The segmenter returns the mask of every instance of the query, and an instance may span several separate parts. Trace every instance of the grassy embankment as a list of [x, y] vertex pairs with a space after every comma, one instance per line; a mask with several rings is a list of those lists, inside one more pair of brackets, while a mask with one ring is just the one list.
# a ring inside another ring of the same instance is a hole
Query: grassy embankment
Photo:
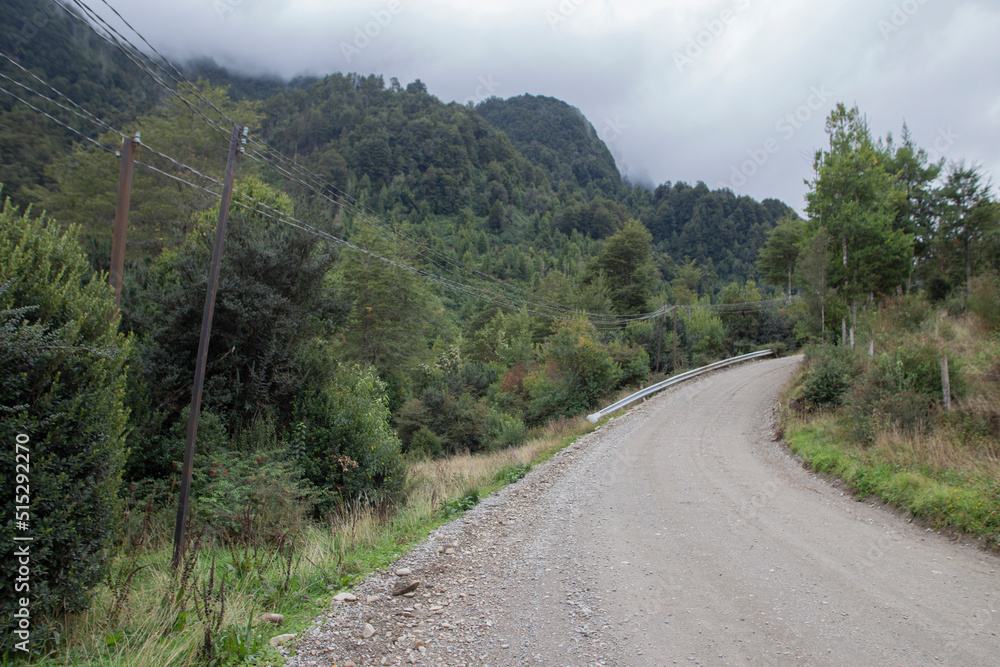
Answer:
[[[410, 462], [404, 502], [389, 511], [359, 505], [348, 509], [325, 525], [315, 525], [291, 514], [288, 535], [225, 546], [206, 537], [193, 543], [179, 573], [170, 568], [172, 525], [169, 511], [144, 516], [142, 530], [115, 556], [112, 577], [97, 589], [91, 611], [67, 619], [60, 646], [47, 656], [33, 656], [32, 665], [102, 665], [118, 667], [180, 667], [188, 665], [282, 664], [277, 651], [269, 646], [271, 636], [304, 630], [318, 614], [330, 607], [332, 596], [365, 574], [388, 565], [439, 526], [477, 503], [479, 499], [523, 477], [530, 469], [597, 427], [581, 418], [560, 420], [533, 431], [522, 447], [478, 456], [460, 455], [441, 460]], [[283, 614], [285, 621], [280, 627], [254, 621], [264, 612]], [[212, 642], [211, 656], [205, 653], [206, 637]]]
[[[859, 498], [873, 496], [916, 517], [930, 527], [973, 538], [989, 548], [1000, 549], [1000, 332], [975, 315], [951, 316], [944, 312], [924, 312], [904, 305], [874, 317], [862, 341], [875, 340], [876, 354], [870, 355], [866, 344], [840, 361], [847, 364], [846, 387], [841, 399], [823, 408], [806, 404], [802, 410], [786, 409], [783, 419], [784, 440], [815, 470], [838, 477], [852, 487]], [[837, 362], [821, 350], [814, 350], [805, 367], [786, 392], [786, 400], [808, 396], [810, 388], [831, 389]], [[943, 410], [939, 360], [946, 354], [950, 360], [953, 401], [950, 411]], [[830, 374], [817, 380], [823, 368]]]

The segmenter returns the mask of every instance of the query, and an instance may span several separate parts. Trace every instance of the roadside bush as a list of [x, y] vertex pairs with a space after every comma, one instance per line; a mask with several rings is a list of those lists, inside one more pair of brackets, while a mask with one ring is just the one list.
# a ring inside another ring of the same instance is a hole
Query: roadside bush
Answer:
[[692, 365], [697, 367], [725, 357], [726, 347], [726, 332], [721, 318], [711, 310], [705, 309], [692, 309], [685, 318], [688, 339], [690, 342], [691, 360]]
[[[193, 517], [228, 542], [260, 543], [273, 542], [286, 532], [297, 530], [311, 513], [315, 495], [309, 482], [303, 479], [301, 470], [289, 454], [284, 443], [279, 442], [272, 422], [263, 419], [234, 438], [228, 437], [222, 419], [210, 411], [203, 411], [199, 419], [197, 450], [193, 468], [191, 490]], [[186, 409], [181, 418], [171, 429], [169, 442], [177, 457], [174, 467], [178, 487], [188, 415]]]
[[523, 384], [528, 397], [525, 413], [525, 419], [526, 423], [533, 426], [542, 424], [548, 419], [555, 416], [572, 414], [565, 408], [569, 402], [566, 384], [558, 381], [554, 376], [555, 372], [553, 368], [548, 372], [543, 368], [539, 368], [524, 377]]
[[[413, 439], [420, 430], [425, 428], [436, 436], [440, 441], [442, 455], [464, 451], [475, 452], [484, 449], [487, 444], [487, 428], [490, 410], [484, 401], [474, 399], [470, 394], [452, 395], [438, 381], [425, 390], [421, 397], [406, 402], [396, 417], [399, 435], [406, 451], [413, 447]], [[422, 442], [417, 442], [419, 446], [432, 444], [426, 439]], [[432, 445], [427, 454], [437, 451]]]
[[[935, 400], [941, 399], [943, 390], [941, 368], [942, 352], [938, 346], [928, 343], [899, 345], [894, 352], [894, 357], [902, 374], [906, 377], [913, 391]], [[950, 393], [957, 398], [964, 396], [966, 389], [960, 360], [955, 355], [949, 355]]]
[[343, 366], [337, 370], [328, 386], [302, 397], [296, 412], [296, 422], [301, 423], [291, 444], [306, 479], [323, 492], [317, 503], [318, 512], [327, 512], [343, 501], [364, 500], [379, 500], [396, 495], [402, 486], [405, 472], [401, 454], [400, 440], [390, 426], [385, 387], [373, 367]]
[[519, 446], [524, 442], [526, 431], [524, 421], [494, 409], [490, 412], [487, 425], [487, 449], [491, 451]]
[[972, 279], [969, 290], [968, 305], [969, 309], [976, 313], [989, 328], [994, 329], [1000, 328], [1000, 277], [996, 274], [986, 274]]
[[843, 403], [844, 396], [850, 385], [851, 371], [850, 350], [830, 345], [819, 345], [807, 348], [807, 356], [809, 363], [803, 382], [802, 400], [822, 408], [837, 407]]
[[646, 351], [638, 345], [613, 341], [607, 347], [609, 355], [617, 367], [618, 375], [618, 387], [627, 387], [645, 383], [649, 379], [650, 365], [650, 358]]
[[878, 315], [884, 327], [895, 334], [907, 331], [916, 332], [931, 313], [930, 307], [923, 297], [915, 295], [903, 295], [888, 301]]
[[[664, 328], [661, 333], [658, 321], [650, 320], [630, 322], [626, 325], [623, 334], [626, 344], [641, 347], [646, 353], [650, 371], [655, 371], [657, 347], [657, 336], [662, 333], [663, 338], [660, 345], [661, 361], [665, 362], [670, 355], [673, 337], [672, 328]], [[672, 322], [668, 316], [665, 323], [666, 327], [672, 327]], [[666, 366], [663, 362], [661, 366]]]
[[933, 422], [935, 400], [917, 389], [914, 376], [907, 373], [902, 362], [897, 356], [884, 354], [874, 358], [854, 384], [848, 399], [850, 425], [853, 436], [865, 444], [871, 444], [880, 430], [893, 430], [906, 433], [921, 433]]
[[310, 484], [300, 478], [301, 473], [296, 463], [278, 449], [248, 452], [231, 451], [223, 454], [203, 457], [197, 476], [192, 483], [193, 510], [196, 517], [208, 525], [226, 541], [256, 544], [280, 542], [283, 536], [300, 530], [311, 513], [315, 497]]
[[[65, 613], [82, 612], [90, 605], [90, 590], [105, 575], [108, 552], [120, 523], [121, 505], [118, 494], [125, 455], [126, 410], [123, 404], [132, 341], [119, 333], [113, 317], [113, 298], [105, 276], [99, 274], [84, 285], [89, 265], [76, 241], [77, 229], [60, 230], [51, 220], [22, 215], [7, 201], [0, 210], [0, 437], [5, 444], [4, 464], [0, 472], [0, 487], [5, 490], [2, 536], [3, 591], [0, 595], [0, 629], [6, 642], [15, 640], [17, 599], [31, 599], [31, 649], [56, 638], [59, 618]], [[15, 585], [19, 559], [14, 550], [27, 544], [30, 549], [30, 589]], [[34, 542], [14, 542], [16, 536], [32, 535]], [[16, 516], [24, 516], [25, 526], [15, 524]], [[16, 515], [15, 505], [28, 506]]]
[[445, 457], [445, 452], [442, 439], [425, 426], [421, 426], [412, 434], [405, 452], [415, 458], [419, 459], [428, 458], [435, 459]]

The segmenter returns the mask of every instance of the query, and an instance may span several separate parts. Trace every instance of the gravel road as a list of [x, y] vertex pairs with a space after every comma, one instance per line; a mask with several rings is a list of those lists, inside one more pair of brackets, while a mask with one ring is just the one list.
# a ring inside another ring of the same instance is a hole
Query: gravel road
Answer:
[[[442, 665], [1000, 665], [1000, 558], [920, 527], [874, 503], [859, 502], [836, 485], [807, 472], [774, 436], [776, 397], [799, 360], [795, 357], [742, 365], [673, 387], [577, 442], [527, 476], [440, 529], [386, 571], [370, 576], [352, 591], [358, 600], [339, 602], [296, 640], [290, 667], [401, 664]], [[391, 595], [404, 583], [420, 585], [409, 595]]]

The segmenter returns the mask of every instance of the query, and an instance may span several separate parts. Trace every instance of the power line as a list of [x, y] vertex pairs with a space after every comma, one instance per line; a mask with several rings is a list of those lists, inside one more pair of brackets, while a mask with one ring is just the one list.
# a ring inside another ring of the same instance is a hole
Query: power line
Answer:
[[[485, 273], [427, 245], [399, 230], [372, 210], [301, 165], [262, 141], [254, 139], [254, 143], [264, 146], [273, 157], [287, 165], [300, 176], [270, 162], [267, 156], [254, 151], [250, 157], [260, 163], [272, 166], [289, 179], [326, 199], [344, 211], [387, 232], [397, 244], [408, 249], [418, 248], [417, 257], [425, 257], [435, 268], [456, 275], [458, 282], [379, 255], [284, 213], [242, 192], [237, 193], [268, 211], [256, 211], [282, 224], [287, 224], [425, 278], [443, 286], [503, 307], [527, 310], [542, 317], [553, 318], [581, 315], [590, 318], [595, 325], [607, 328], [617, 328], [624, 324], [657, 318], [673, 310], [665, 306], [651, 313], [620, 316], [603, 313], [590, 313], [570, 308], [556, 302], [532, 295], [520, 287]], [[87, 24], [97, 34], [120, 49], [130, 61], [182, 101], [213, 128], [222, 129], [188, 100], [161, 79], [135, 53], [152, 63], [178, 86], [185, 84], [224, 118], [230, 120], [227, 115], [206, 97], [105, 0], [101, 1], [175, 72], [176, 77], [159, 64], [141, 53], [136, 46], [79, 0], [71, 0], [97, 22], [105, 26], [112, 37], [103, 36], [91, 25]], [[0, 73], [5, 78], [68, 111], [121, 136], [125, 135], [89, 112], [43, 80], [18, 65], [24, 71], [78, 109], [71, 109], [35, 90]], [[222, 184], [217, 180], [147, 145], [147, 150], [172, 164], [216, 185]], [[523, 296], [514, 296], [467, 282], [470, 278], [462, 275], [449, 265], [469, 271], [473, 278], [486, 279], [502, 288], [512, 290]], [[163, 176], [216, 196], [216, 192], [143, 162], [136, 162], [141, 166]], [[4, 92], [107, 151], [112, 151], [5, 89], [0, 88]], [[751, 308], [745, 304], [699, 305], [694, 308], [706, 307], [728, 312], [744, 312]], [[340, 195], [340, 200], [332, 199], [322, 188], [328, 188]], [[81, 17], [63, 7], [74, 18], [83, 21]], [[126, 48], [114, 36], [121, 38], [131, 49]]]
[[[149, 76], [166, 91], [176, 96], [190, 109], [214, 129], [223, 135], [228, 137], [228, 131], [209, 117], [198, 107], [161, 79], [159, 75], [143, 62], [144, 59], [158, 68], [176, 83], [180, 84], [163, 67], [144, 54], [112, 26], [84, 3], [79, 0], [71, 0], [85, 15], [89, 17], [98, 25], [103, 27], [110, 35], [103, 34], [91, 23], [68, 8], [59, 0], [54, 0], [61, 8], [75, 20], [81, 23], [92, 31], [99, 37], [110, 44], [123, 53], [128, 60]], [[129, 48], [123, 45], [122, 41], [128, 44]], [[188, 83], [193, 88], [193, 84]]]
[[84, 140], [107, 152], [114, 154], [115, 150], [102, 144], [61, 120], [53, 116], [8, 90], [0, 85], [0, 91], [11, 97], [64, 128], [78, 135]]
[[[353, 200], [345, 193], [265, 143], [255, 139], [255, 143], [265, 146], [271, 154], [314, 183], [309, 183], [289, 172], [267, 161], [282, 174], [366, 222], [374, 224], [420, 249], [417, 256], [424, 256], [440, 270], [460, 276], [450, 265], [464, 269], [481, 278], [524, 295], [517, 299], [509, 298], [542, 308], [554, 309], [568, 314], [579, 312], [547, 299], [531, 294], [524, 289], [468, 266], [447, 254], [430, 247], [396, 229], [376, 213], [359, 202]], [[86, 15], [109, 32], [110, 38], [100, 33], [92, 25], [86, 24], [97, 34], [123, 52], [130, 61], [150, 76], [167, 91], [176, 96], [212, 127], [225, 134], [225, 130], [177, 91], [168, 85], [139, 58], [144, 58], [155, 66], [179, 87], [185, 85], [221, 115], [231, 121], [226, 114], [207, 98], [139, 32], [132, 26], [105, 0], [101, 1], [131, 30], [176, 72], [176, 77], [154, 60], [145, 56], [134, 44], [80, 0], [72, 0]], [[617, 316], [601, 313], [584, 313], [591, 319], [618, 322], [646, 319], [658, 316], [659, 312], [630, 316]], [[324, 193], [322, 187], [327, 187], [340, 194], [341, 200], [334, 200]], [[71, 16], [85, 23], [81, 17], [63, 7]], [[127, 44], [128, 49], [120, 42], [119, 38]], [[318, 181], [322, 184], [318, 188], [314, 181]], [[268, 157], [258, 154], [264, 161]]]
[[79, 105], [70, 98], [5, 54], [0, 51], [0, 56], [19, 69], [46, 87], [57, 95], [62, 97], [68, 101], [77, 111], [70, 109], [58, 102], [49, 98], [36, 90], [0, 72], [0, 75], [19, 86], [43, 98], [65, 110], [69, 111], [84, 119], [110, 131], [117, 132], [116, 130], [104, 121]]

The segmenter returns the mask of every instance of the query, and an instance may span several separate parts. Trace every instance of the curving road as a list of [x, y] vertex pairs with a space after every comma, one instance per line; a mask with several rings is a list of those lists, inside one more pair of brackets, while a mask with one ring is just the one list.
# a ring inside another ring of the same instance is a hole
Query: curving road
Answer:
[[[778, 395], [799, 359], [788, 358], [744, 365], [673, 387], [580, 441], [518, 483], [492, 497], [400, 560], [426, 585], [422, 606], [384, 594], [399, 579], [390, 573], [373, 576], [358, 589], [380, 600], [336, 609], [304, 645], [317, 647], [330, 659], [293, 664], [340, 664], [349, 657], [358, 664], [543, 665], [776, 665], [1000, 665], [1000, 559], [975, 547], [954, 543], [874, 504], [862, 503], [804, 469], [773, 436], [773, 411]], [[351, 642], [363, 622], [370, 622], [376, 636]]]

